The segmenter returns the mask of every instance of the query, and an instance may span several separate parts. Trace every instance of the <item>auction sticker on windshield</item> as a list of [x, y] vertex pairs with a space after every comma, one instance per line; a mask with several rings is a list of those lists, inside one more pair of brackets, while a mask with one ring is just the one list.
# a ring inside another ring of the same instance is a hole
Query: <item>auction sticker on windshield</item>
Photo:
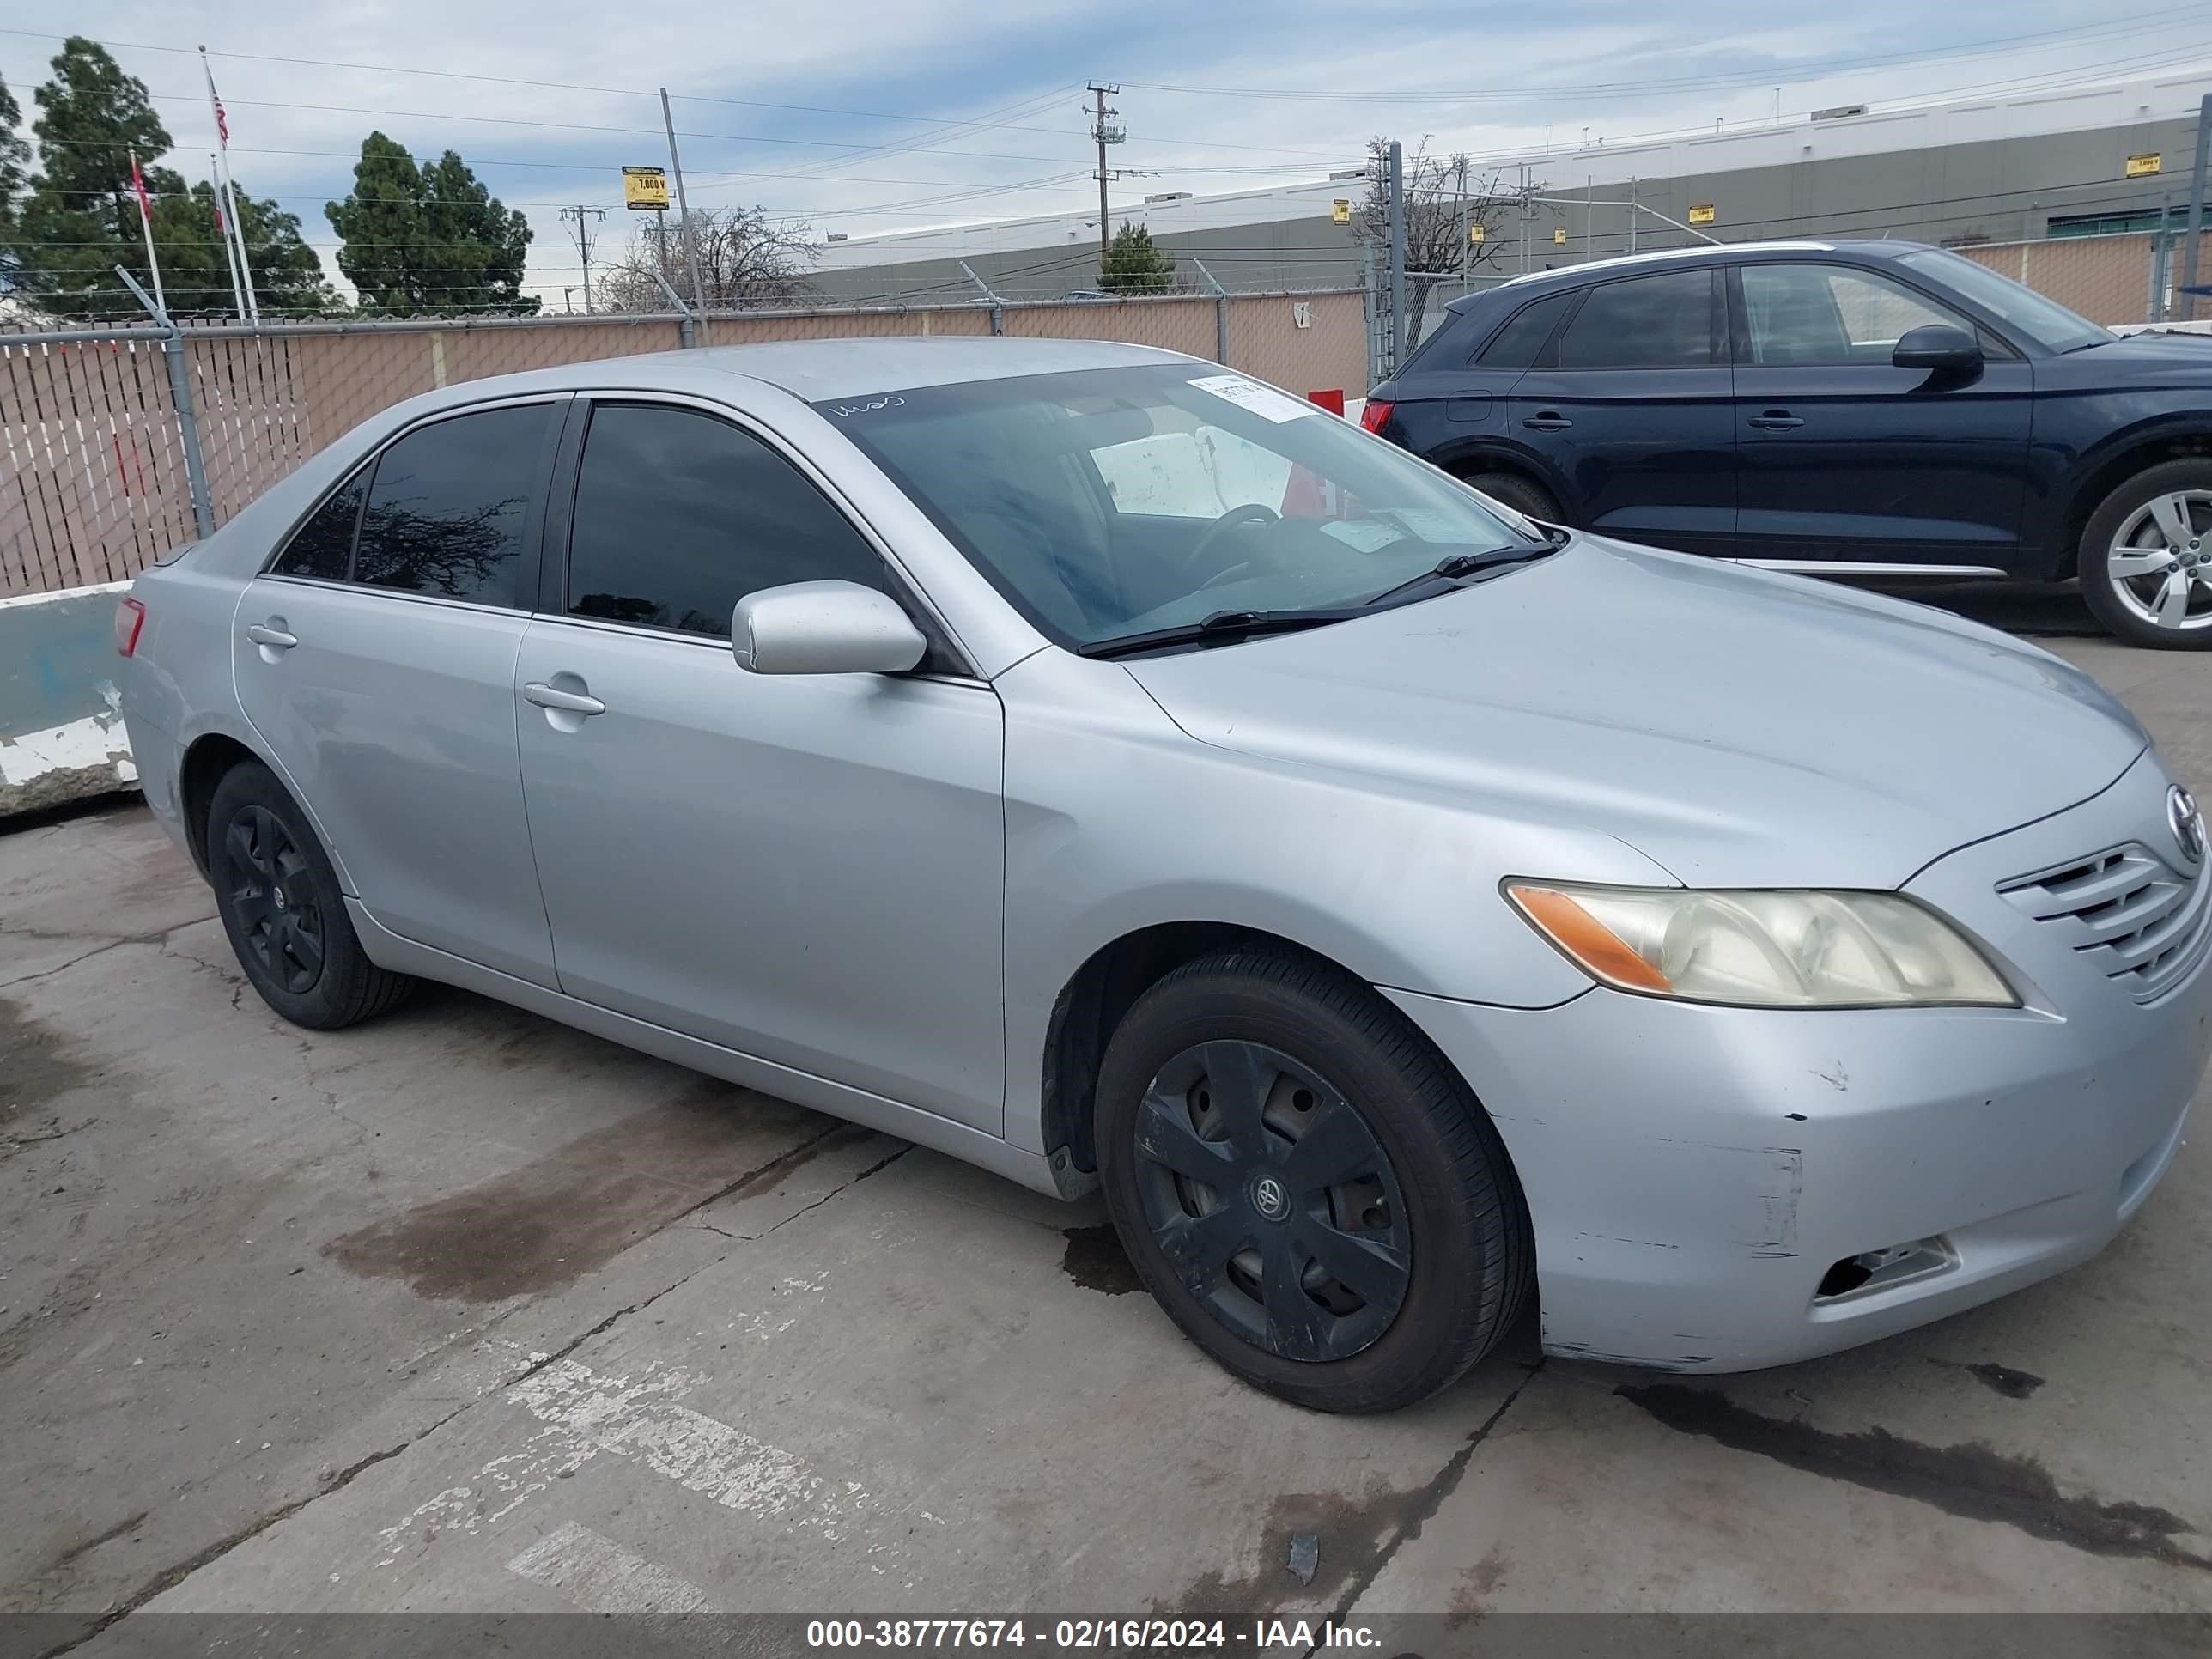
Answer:
[[1273, 388], [1236, 374], [1221, 374], [1193, 379], [1191, 386], [1235, 404], [1273, 422], [1281, 423], [1314, 413], [1313, 407]]

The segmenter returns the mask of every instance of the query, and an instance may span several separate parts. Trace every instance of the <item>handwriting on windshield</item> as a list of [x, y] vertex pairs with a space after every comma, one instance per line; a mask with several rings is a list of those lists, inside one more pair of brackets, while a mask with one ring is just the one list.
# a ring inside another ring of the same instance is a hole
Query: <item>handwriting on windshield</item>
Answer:
[[861, 403], [833, 405], [829, 411], [841, 419], [855, 415], [878, 411], [892, 407], [903, 406], [905, 402], [902, 397], [892, 395]]

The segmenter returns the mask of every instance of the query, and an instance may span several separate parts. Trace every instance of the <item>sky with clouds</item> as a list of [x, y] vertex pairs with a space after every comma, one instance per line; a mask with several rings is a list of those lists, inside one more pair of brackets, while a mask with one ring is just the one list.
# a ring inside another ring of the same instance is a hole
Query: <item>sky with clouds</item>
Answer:
[[605, 207], [598, 256], [625, 237], [619, 167], [665, 161], [657, 88], [668, 87], [694, 203], [750, 205], [854, 235], [1004, 215], [1078, 210], [1095, 197], [1084, 82], [1111, 81], [1127, 140], [1113, 152], [1117, 202], [1168, 190], [1224, 191], [1310, 178], [1358, 162], [1371, 134], [1480, 155], [1535, 143], [1709, 129], [1849, 102], [1909, 101], [1966, 91], [2120, 79], [2212, 61], [2212, 5], [2125, 0], [2102, 14], [2076, 0], [1856, 0], [1849, 7], [1771, 0], [1216, 0], [1215, 3], [845, 0], [836, 4], [580, 3], [580, 0], [298, 0], [285, 7], [234, 0], [15, 0], [0, 24], [0, 72], [26, 110], [65, 30], [100, 39], [149, 88], [177, 146], [167, 164], [204, 177], [214, 130], [193, 46], [206, 45], [229, 116], [233, 167], [242, 189], [281, 198], [337, 275], [324, 202], [345, 191], [362, 137], [376, 127], [426, 158], [451, 147], [534, 227], [529, 283], [557, 309], [580, 265], [562, 204]]

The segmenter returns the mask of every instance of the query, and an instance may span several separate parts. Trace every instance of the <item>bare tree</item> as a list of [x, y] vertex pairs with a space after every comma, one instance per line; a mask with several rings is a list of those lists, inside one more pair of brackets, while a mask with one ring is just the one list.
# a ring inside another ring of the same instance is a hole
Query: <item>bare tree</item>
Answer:
[[[823, 247], [805, 223], [776, 221], [757, 207], [695, 210], [690, 216], [706, 302], [710, 310], [752, 309], [801, 303], [817, 296], [807, 274]], [[668, 304], [655, 276], [662, 276], [689, 304], [693, 297], [681, 221], [670, 214], [665, 225], [648, 225], [635, 232], [625, 252], [594, 276], [594, 307], [611, 313], [663, 312]]]
[[[1461, 272], [1493, 271], [1500, 263], [1501, 228], [1521, 199], [1496, 168], [1484, 173], [1474, 168], [1464, 154], [1431, 157], [1425, 142], [1402, 157], [1406, 251], [1406, 301], [1410, 315], [1406, 338], [1419, 342], [1431, 292], [1442, 282], [1456, 281]], [[1386, 260], [1389, 246], [1389, 139], [1376, 137], [1369, 142], [1368, 190], [1353, 212], [1354, 236], [1376, 247], [1379, 267]], [[1470, 229], [1479, 226], [1484, 230], [1481, 240], [1471, 239]]]

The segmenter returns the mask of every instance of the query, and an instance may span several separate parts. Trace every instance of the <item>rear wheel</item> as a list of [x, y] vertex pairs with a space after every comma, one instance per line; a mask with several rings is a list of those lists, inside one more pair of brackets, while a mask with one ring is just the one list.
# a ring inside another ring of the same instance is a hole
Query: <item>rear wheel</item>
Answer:
[[2078, 561], [2084, 599], [2101, 623], [2124, 641], [2155, 648], [2212, 649], [2212, 459], [2187, 459], [2152, 466], [2121, 484], [2095, 511], [2084, 531]]
[[1558, 524], [1564, 522], [1559, 503], [1544, 489], [1516, 474], [1498, 471], [1462, 474], [1462, 480], [1471, 487], [1528, 517], [1545, 523]]
[[1368, 988], [1325, 964], [1258, 945], [1213, 954], [1175, 971], [1141, 997], [1112, 1038], [1101, 1069], [1096, 1129], [1103, 1186], [1116, 1231], [1144, 1282], [1184, 1333], [1228, 1370], [1285, 1401], [1333, 1412], [1381, 1412], [1411, 1404], [1449, 1385], [1476, 1363], [1511, 1322], [1528, 1291], [1534, 1259], [1519, 1188], [1486, 1114], [1426, 1042]]
[[383, 970], [368, 960], [349, 921], [334, 871], [299, 807], [268, 769], [258, 763], [240, 763], [221, 778], [210, 802], [205, 845], [210, 873], [224, 928], [248, 980], [272, 1009], [295, 1024], [320, 1030], [341, 1028], [386, 1012], [404, 999], [416, 983], [411, 977]]

